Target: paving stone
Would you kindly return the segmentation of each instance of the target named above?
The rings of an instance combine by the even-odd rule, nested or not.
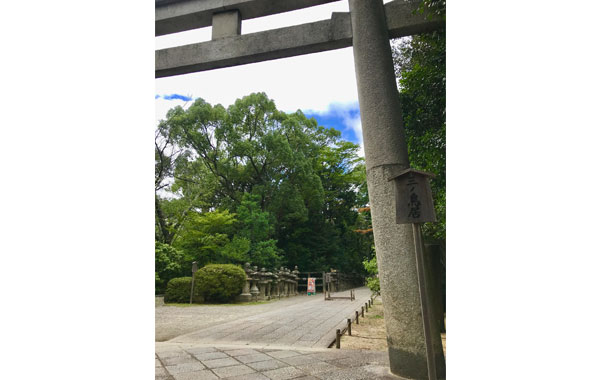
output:
[[[285,380],[295,378],[306,374],[304,372],[294,367],[285,367],[281,368],[262,372],[262,373],[272,380]]]
[[[213,368],[225,367],[229,366],[238,365],[241,363],[236,360],[232,358],[224,358],[222,359],[217,359],[202,361],[203,364],[207,367],[212,369]]]
[[[234,357],[238,360],[243,363],[249,363],[268,360],[272,358],[271,357],[265,354],[261,353],[256,353],[254,354],[238,356]]]
[[[214,351],[216,352],[212,352],[202,353],[194,355],[198,360],[205,361],[215,359],[220,359],[229,357],[224,353],[222,352]]]
[[[155,376],[155,380],[167,380],[174,379],[171,376]]]
[[[337,350],[333,350],[303,355],[308,357],[312,357],[319,360],[326,361],[334,360],[338,359],[347,358],[352,356],[354,352],[350,351],[339,350],[335,349]]]
[[[329,372],[339,370],[339,368],[332,364],[324,362],[314,362],[306,364],[298,365],[296,367],[312,375],[324,372]]]
[[[169,373],[162,367],[155,367],[155,376],[169,376]]]
[[[253,374],[249,374],[231,377],[225,378],[225,380],[270,380],[270,379],[262,374],[258,373],[251,373]]]
[[[231,377],[236,376],[251,374],[256,372],[255,370],[245,365],[235,365],[235,366],[216,368],[211,370],[221,378]]]
[[[169,366],[178,364],[189,363],[197,362],[198,361],[191,356],[189,355],[185,356],[170,357],[162,359],[163,363],[165,366]]]
[[[295,356],[293,357],[281,358],[280,360],[284,362],[294,366],[303,364],[312,363],[317,363],[321,361],[313,357],[303,356]]]
[[[259,371],[264,371],[274,369],[276,369],[289,366],[289,364],[280,361],[278,360],[273,359],[269,360],[250,363],[247,365]]]
[[[277,358],[284,358],[301,355],[301,354],[295,351],[285,350],[280,350],[282,351],[277,351],[269,353],[270,356]]]
[[[312,376],[308,375],[310,376],[306,376],[294,378],[294,380],[320,380],[316,377]]]
[[[204,370],[200,371],[189,372],[174,374],[173,376],[175,380],[218,380],[218,377],[210,371],[208,370]]]
[[[224,350],[227,355],[232,356],[237,356],[255,354],[259,353],[259,352],[253,349],[236,349],[234,350]]]
[[[381,364],[380,361],[368,356],[360,356],[356,355],[356,356],[338,359],[327,361],[339,367],[344,368],[352,368],[359,367],[371,364]]]
[[[169,373],[173,375],[179,373],[197,371],[205,369],[205,366],[201,363],[197,361],[194,362],[178,364],[170,366],[165,367]]]
[[[196,355],[211,352],[216,352],[216,348],[212,347],[198,347],[194,348],[186,349],[187,352],[193,355]]]
[[[162,365],[159,359],[155,359],[155,367],[161,367]]]
[[[348,368],[346,369],[338,369],[334,371],[319,373],[318,377],[324,380],[353,380],[372,379],[376,379],[376,376],[362,368]]]
[[[184,356],[189,356],[187,353],[182,350],[177,350],[179,351],[171,351],[157,352],[156,355],[161,359],[169,358],[173,357]]]

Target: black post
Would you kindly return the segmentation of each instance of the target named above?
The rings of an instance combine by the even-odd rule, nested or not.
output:
[[[347,325],[348,335],[350,336],[352,335],[351,324],[351,320],[349,317],[347,320]]]
[[[340,329],[337,329],[336,332],[336,349],[340,349],[341,334]]]

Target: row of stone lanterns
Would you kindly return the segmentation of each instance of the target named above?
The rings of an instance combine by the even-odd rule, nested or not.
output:
[[[287,268],[282,267],[278,270],[269,273],[264,267],[259,270],[257,266],[251,266],[249,262],[244,265],[244,270],[246,273],[246,282],[242,291],[242,294],[238,297],[239,301],[246,302],[254,300],[269,300],[276,297],[286,297],[298,295],[298,275],[299,273],[297,265],[292,272]]]

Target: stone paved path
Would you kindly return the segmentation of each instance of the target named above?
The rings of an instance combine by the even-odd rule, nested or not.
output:
[[[281,380],[290,379],[307,380],[311,379],[334,380],[357,380],[364,379],[387,380],[398,380],[402,378],[389,374],[389,364],[386,352],[355,350],[317,349],[274,349],[252,346],[211,346],[194,344],[157,342],[155,350],[155,380],[211,380],[216,379],[239,380]]]
[[[389,364],[387,352],[335,349],[326,349],[335,338],[335,329],[344,327],[347,319],[369,299],[371,292],[365,287],[355,289],[356,301],[342,300],[324,301],[322,295],[294,297],[264,305],[210,308],[210,306],[185,308],[157,307],[157,341],[162,330],[177,331],[192,331],[163,342],[155,342],[155,380],[205,380],[216,379],[239,380],[284,380],[288,379],[355,380],[365,379],[386,380],[403,380],[389,373]],[[183,330],[173,330],[173,324],[184,326]],[[227,312],[225,316],[214,316],[221,311]],[[204,319],[193,319],[199,316]]]
[[[273,348],[284,347],[303,348],[301,347],[327,348],[335,338],[335,329],[345,327],[346,319],[354,315],[354,310],[360,310],[361,305],[365,304],[371,295],[370,290],[365,287],[355,289],[356,300],[340,300],[324,301],[323,297],[318,295],[309,297],[305,296],[292,297],[296,302],[283,304],[275,309],[215,325],[173,338],[168,342],[185,343],[222,344],[258,344]],[[341,294],[349,295],[349,291]]]

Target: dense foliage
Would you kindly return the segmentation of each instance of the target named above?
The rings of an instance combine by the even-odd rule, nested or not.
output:
[[[242,292],[243,285],[246,281],[246,276],[244,270],[238,266],[230,264],[211,264],[202,268],[195,273],[195,287],[200,295],[203,297],[206,302],[227,302],[231,301]]]
[[[374,255],[370,260],[363,261],[363,265],[369,276],[367,277],[366,282],[367,280],[367,285],[371,291],[376,292],[380,292],[380,283],[378,273],[377,259]]]
[[[431,33],[416,35],[396,41],[393,50],[394,61],[400,89],[400,95],[411,166],[435,174],[431,182],[438,223],[425,223],[423,230],[426,240],[444,243],[446,227],[446,107],[446,73],[445,56],[446,42],[445,29]],[[430,16],[435,15],[445,16],[445,0],[430,0],[422,2],[421,11]]]
[[[155,144],[156,241],[169,246],[183,254],[179,261],[181,272],[168,275],[179,276],[189,273],[193,260],[200,266],[210,264],[239,264],[249,262],[260,267],[298,266],[301,271],[322,271],[334,268],[342,272],[364,272],[361,261],[372,256],[372,235],[355,233],[369,223],[356,211],[367,203],[364,161],[356,154],[360,146],[341,139],[339,131],[319,126],[314,119],[309,119],[300,111],[289,114],[279,111],[265,93],[255,93],[238,100],[226,109],[220,105],[212,106],[200,98],[186,109],[180,106],[170,110],[157,128]],[[163,281],[167,279],[162,272],[157,275]]]
[[[164,292],[167,281],[180,273],[182,269],[181,264],[183,257],[183,253],[168,245],[159,242],[155,242],[155,289],[157,293],[162,293]]]

